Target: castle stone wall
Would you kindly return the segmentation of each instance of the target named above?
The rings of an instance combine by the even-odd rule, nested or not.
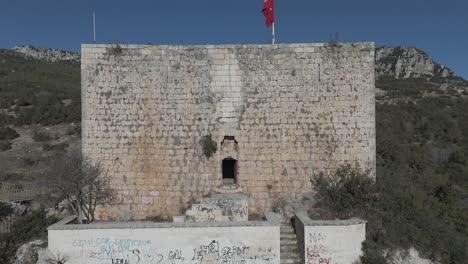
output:
[[[213,192],[233,191],[244,192],[249,196],[249,213],[261,213],[286,200],[295,200],[311,190],[310,176],[323,171],[332,171],[341,164],[358,161],[362,166],[375,164],[374,48],[374,43],[339,44],[224,45],[218,46],[102,45],[82,45],[82,119],[83,153],[100,162],[105,172],[112,176],[112,185],[118,191],[121,205],[99,209],[99,218],[120,220],[141,219],[157,216],[168,217],[181,214],[193,202]],[[222,178],[222,161],[225,157],[237,160],[237,188],[226,190]],[[208,134],[217,143],[218,151],[210,158],[204,157],[201,139]]]

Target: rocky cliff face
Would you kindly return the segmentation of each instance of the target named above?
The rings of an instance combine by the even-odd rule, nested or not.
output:
[[[416,48],[386,47],[376,49],[376,77],[387,76],[392,76],[397,79],[420,78],[430,79],[434,77],[456,77],[455,73],[446,67],[433,61],[433,59],[426,53]]]
[[[38,48],[31,46],[15,46],[12,50],[23,54],[28,57],[45,61],[50,62],[68,61],[73,62],[80,62],[80,54],[68,51],[58,49]]]

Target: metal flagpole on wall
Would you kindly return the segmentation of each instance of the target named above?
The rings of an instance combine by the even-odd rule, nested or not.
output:
[[[275,22],[273,22],[272,25],[272,44],[275,44]]]
[[[96,42],[96,24],[95,17],[95,13],[93,10],[93,40],[95,44]]]

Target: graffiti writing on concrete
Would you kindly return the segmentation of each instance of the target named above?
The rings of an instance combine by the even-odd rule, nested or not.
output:
[[[328,250],[326,246],[326,236],[321,233],[317,233],[313,232],[315,233],[309,233],[309,241],[310,245],[306,248],[306,260],[307,264],[332,264],[331,259],[328,255]]]
[[[271,247],[259,247],[252,250],[249,246],[241,245],[220,245],[219,241],[213,239],[210,243],[203,244],[189,250],[185,248],[175,248],[171,249],[158,247],[150,240],[115,239],[107,238],[94,238],[96,239],[78,240],[73,240],[72,243],[74,250],[72,258],[89,259],[87,263],[118,264],[200,264],[204,263],[213,264],[238,264],[257,263],[259,259],[266,263],[273,261],[277,257]]]
[[[222,221],[247,220],[248,214],[248,206],[246,201],[238,201],[231,199],[223,199],[210,198],[202,200],[202,204],[194,205],[192,208],[194,215],[186,216],[185,221],[188,222],[209,221],[207,222]]]

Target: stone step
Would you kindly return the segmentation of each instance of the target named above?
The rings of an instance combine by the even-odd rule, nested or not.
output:
[[[281,257],[280,259],[282,263],[283,261],[284,260],[291,260],[300,261],[300,257],[299,256],[297,257],[291,257],[285,256],[287,257]]]
[[[297,259],[281,259],[280,263],[285,263],[289,264],[296,263],[300,263],[301,261]]]
[[[281,258],[297,258],[302,257],[299,254],[299,252],[284,252],[281,254]]]
[[[298,254],[299,257],[299,252],[295,249],[281,249],[280,252],[282,254]]]
[[[280,261],[280,263],[301,263],[301,259],[299,258],[287,258],[285,259],[281,258]]]
[[[297,241],[296,240],[292,240],[288,239],[286,240],[280,239],[280,245],[297,245]]]
[[[280,246],[280,250],[283,251],[298,252],[298,248],[297,245],[290,244],[288,245],[282,245]]]
[[[283,263],[289,263],[294,262],[294,263],[302,261],[299,259],[301,258],[280,258],[280,262]]]
[[[292,239],[296,240],[296,236],[293,232],[292,234],[290,233],[285,233],[281,234],[280,232],[280,238],[284,239],[282,238]]]

